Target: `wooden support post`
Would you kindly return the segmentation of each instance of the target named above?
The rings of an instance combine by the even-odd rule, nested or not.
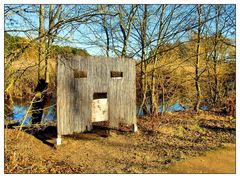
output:
[[[137,132],[138,130],[137,124],[133,124],[133,129],[132,127],[133,132]]]
[[[56,145],[61,145],[62,141],[61,139],[61,135],[58,135],[56,141]]]

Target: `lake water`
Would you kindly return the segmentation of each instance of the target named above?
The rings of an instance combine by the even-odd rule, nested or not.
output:
[[[28,107],[23,105],[14,105],[13,110],[13,120],[18,121],[16,122],[21,123],[25,115],[27,110],[28,110]],[[47,110],[47,112],[43,113],[43,118],[42,116],[43,121],[52,121],[56,120],[56,111],[54,107],[49,107]],[[167,108],[166,111],[171,112],[176,112],[185,110],[185,109],[189,107],[185,106],[183,107],[181,104],[177,103],[176,103]],[[29,114],[29,115],[26,120],[25,119],[24,125],[28,125],[30,123],[31,119],[31,114]],[[204,105],[204,106],[201,107],[202,110],[208,110],[208,107]],[[144,113],[142,109],[140,111],[140,115],[141,117],[144,116]],[[162,112],[162,106],[159,107],[159,112]],[[149,104],[148,108],[149,112],[151,106]],[[137,115],[139,111],[139,107],[136,112]]]
[[[28,107],[27,106],[19,105],[14,105],[13,108],[13,120],[18,121],[16,122],[21,123],[28,109]],[[56,116],[55,109],[54,107],[50,107],[48,108],[46,114],[44,111],[42,119],[45,121],[51,121],[56,120]],[[30,123],[31,119],[31,115],[30,113],[24,123],[24,125],[28,125]]]
[[[169,107],[166,107],[168,108],[164,111],[171,112],[176,112],[185,110],[186,106],[185,108],[181,105],[178,103],[176,103],[174,104]],[[139,117],[140,116],[144,116],[144,113],[142,109],[140,109]],[[151,107],[150,103],[147,108],[147,109],[150,113]],[[159,112],[161,113],[163,109],[162,106],[159,106]],[[139,108],[137,108],[137,115],[139,111]]]

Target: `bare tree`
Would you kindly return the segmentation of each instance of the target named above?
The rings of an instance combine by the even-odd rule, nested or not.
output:
[[[132,26],[134,22],[135,17],[138,7],[138,5],[131,5],[130,11],[126,11],[128,10],[122,5],[119,5],[118,8],[118,10],[119,24],[123,39],[123,41],[121,53],[121,57],[126,57],[127,55],[127,53],[128,41],[131,34],[132,28]],[[126,19],[125,21],[125,17],[127,17]]]
[[[44,76],[44,72],[45,74],[44,70],[46,70],[46,69],[43,63],[44,63],[45,57],[45,41],[46,43],[45,38],[46,40],[44,33],[45,35],[45,24],[44,26],[45,18],[45,12],[44,8],[45,6],[41,4],[39,10],[39,49],[37,50],[39,50],[38,54],[39,52],[38,65],[38,81],[41,78],[45,79]]]
[[[200,51],[201,37],[202,21],[202,5],[198,5],[197,8],[198,24],[197,32],[197,36],[196,53],[195,70],[195,79],[196,95],[196,103],[194,107],[194,110],[198,113],[201,100],[201,94],[200,81],[199,83],[200,78],[199,74],[200,62],[199,63],[200,57]]]

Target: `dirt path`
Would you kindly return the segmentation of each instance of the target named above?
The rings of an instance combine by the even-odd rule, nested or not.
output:
[[[236,173],[235,151],[236,147],[235,144],[228,144],[222,149],[216,151],[212,151],[208,153],[204,156],[198,157],[192,159],[179,162],[178,162],[174,164],[168,169],[167,173]]]

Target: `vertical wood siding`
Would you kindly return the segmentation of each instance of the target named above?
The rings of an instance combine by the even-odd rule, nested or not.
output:
[[[107,93],[109,126],[109,127],[118,129],[119,123],[124,123],[129,125],[136,124],[136,87],[135,80],[136,76],[135,65],[135,61],[130,59],[118,59],[95,57],[82,57],[76,56],[67,59],[63,57],[58,57],[57,78],[57,111],[58,135],[65,135],[82,132],[92,129],[92,111],[93,93]],[[74,78],[74,70],[83,71],[87,72],[87,78]],[[111,78],[111,71],[123,72],[123,78]]]

